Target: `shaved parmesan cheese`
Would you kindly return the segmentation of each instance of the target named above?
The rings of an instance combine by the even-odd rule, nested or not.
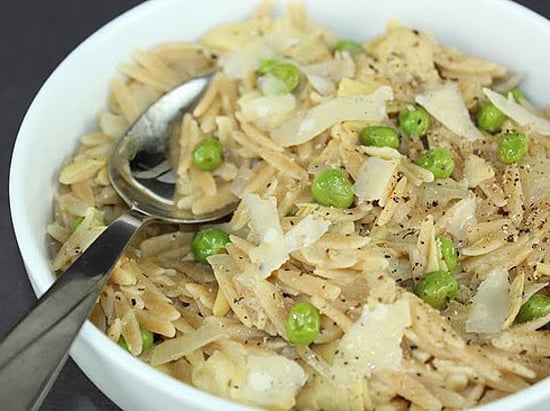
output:
[[[317,219],[309,214],[284,235],[283,233],[277,210],[275,197],[269,197],[265,200],[254,194],[247,194],[242,198],[251,220],[252,227],[259,240],[260,244],[249,252],[250,259],[257,267],[262,277],[266,278],[275,270],[281,267],[289,259],[289,254],[302,248],[314,244],[323,234],[327,232],[330,225],[329,221]]]
[[[278,215],[275,197],[269,197],[265,200],[256,194],[245,194],[242,199],[248,212],[248,214],[251,220],[252,227],[261,242],[272,242],[283,236],[283,232]]]
[[[463,177],[464,181],[468,187],[473,188],[478,186],[482,182],[489,178],[494,177],[495,173],[492,167],[489,162],[482,158],[472,154],[465,160],[463,172]]]
[[[348,54],[344,54],[342,58],[325,61],[301,67],[302,71],[306,76],[311,85],[320,93],[323,95],[327,95],[335,91],[335,84],[346,78],[353,77],[355,69],[355,66],[353,60]]]
[[[489,274],[488,278],[481,282],[473,299],[469,314],[466,323],[466,332],[489,333],[494,333],[500,331],[505,321],[507,314],[510,301],[509,291],[510,287],[508,280],[508,272],[502,269],[496,269]]]
[[[326,31],[322,30],[320,31],[308,22],[297,27],[295,18],[287,15],[274,20],[272,28],[264,37],[273,48],[277,50],[279,55],[285,56],[301,64],[307,64],[320,61],[327,60],[332,56],[332,51],[326,43]]]
[[[301,391],[297,399],[297,405],[296,409],[305,410],[339,410],[360,411],[373,409],[367,399],[370,399],[367,384],[364,383],[363,378],[355,377],[350,375],[343,370],[335,370],[333,375],[325,376],[320,374],[314,373],[309,377],[307,383]]]
[[[256,248],[251,250],[249,254],[252,262],[257,263],[263,278],[267,278],[273,271],[281,267],[288,259],[290,253],[311,245],[315,243],[328,229],[330,225],[328,221],[317,219],[310,215],[298,223],[297,225],[287,232],[284,236],[278,237],[269,242],[262,243]]]
[[[219,61],[219,65],[228,77],[242,79],[248,73],[257,69],[260,59],[284,55],[298,62],[305,63],[329,59],[330,51],[325,44],[322,36],[318,36],[295,29],[282,18],[272,22],[268,17],[241,22],[224,24],[208,32],[201,40],[201,44],[208,49],[214,49],[222,51]],[[337,73],[344,73],[339,66],[330,71]]]
[[[293,252],[301,248],[310,246],[316,242],[321,236],[327,232],[330,225],[329,221],[316,219],[312,215],[308,215],[285,234],[287,251]]]
[[[445,231],[461,241],[465,237],[467,229],[477,223],[477,220],[475,215],[476,211],[476,198],[473,193],[469,192],[467,197],[459,201],[446,211],[444,215],[437,221],[436,228],[437,232]]]
[[[393,99],[393,93],[390,87],[385,86],[380,88],[370,95],[363,95],[343,97],[336,98],[315,106],[299,116],[294,118],[284,125],[272,131],[271,136],[274,141],[285,147],[301,144],[310,140],[333,125],[343,121],[358,120],[380,122],[386,118],[386,101]]]
[[[245,120],[252,123],[262,130],[268,130],[280,126],[296,108],[296,101],[293,95],[287,94],[285,95],[255,96],[245,96],[239,99],[238,103]]]
[[[270,74],[260,76],[257,80],[257,86],[261,91],[263,95],[270,96],[276,96],[285,94],[287,91],[287,87],[285,82],[274,76]]]
[[[305,384],[306,374],[300,365],[280,355],[259,355],[252,353],[247,353],[242,350],[234,350],[230,353],[216,350],[207,360],[193,368],[192,375],[193,384],[202,389],[231,399],[242,403],[254,405],[264,408],[282,410],[291,409],[295,404],[295,398],[301,387]]]
[[[195,386],[202,390],[222,396],[231,397],[229,388],[234,380],[240,380],[239,375],[241,371],[229,356],[218,350],[215,350],[206,361],[198,364],[192,370],[192,381]]]
[[[482,138],[482,134],[473,124],[460,92],[456,86],[451,84],[447,84],[431,90],[425,94],[416,96],[416,102],[421,105],[434,117],[452,132],[470,141],[474,141]]]
[[[284,239],[283,232],[278,215],[275,197],[269,197],[265,200],[260,198],[257,194],[247,194],[242,198],[251,221],[252,228],[259,240],[259,246],[250,251],[250,257],[253,263],[257,264],[262,274],[266,277],[275,269],[281,266],[288,258],[288,254],[284,246]]]
[[[365,306],[359,319],[342,338],[338,347],[338,353],[334,360],[333,367],[337,369],[338,367],[348,368],[357,375],[368,376],[377,368],[387,368],[397,370],[401,367],[403,354],[401,347],[401,342],[405,328],[411,326],[411,317],[408,302],[400,300],[392,304],[379,304],[372,310]]]
[[[243,397],[257,404],[265,407],[274,406],[280,407],[286,409],[292,408],[294,404],[294,399],[298,391],[304,384],[306,380],[306,375],[303,369],[294,361],[292,361],[280,355],[253,355],[248,356],[246,363],[247,371],[247,379],[245,384],[241,393]]]
[[[377,200],[382,207],[391,192],[395,183],[395,176],[400,160],[398,159],[391,159],[387,160],[376,157],[369,157],[362,164],[358,174],[357,179],[354,185],[355,192],[360,201],[372,201]]]
[[[521,178],[522,189],[524,196],[524,204],[544,202],[547,194],[550,193],[550,169],[550,161],[548,161],[548,152],[544,149],[525,157],[519,170]],[[550,268],[548,271],[550,274]]]
[[[335,91],[335,85],[333,81],[326,77],[312,73],[313,72],[304,71],[309,82],[318,93],[325,96],[329,95]]]
[[[496,107],[510,118],[522,126],[529,127],[538,133],[546,136],[550,136],[550,121],[544,118],[538,116],[529,111],[529,110],[516,102],[512,94],[510,92],[507,98],[500,94],[484,87],[483,91],[488,98]]]
[[[284,237],[281,237],[269,243],[262,243],[248,252],[251,260],[257,267],[262,278],[267,278],[275,270],[281,267],[289,258],[289,253],[286,246]]]
[[[261,38],[256,41],[253,41],[226,53],[220,57],[220,65],[223,69],[223,72],[230,78],[235,78],[242,79],[249,73],[256,70],[259,66],[259,61],[265,58],[272,57],[275,53]]]

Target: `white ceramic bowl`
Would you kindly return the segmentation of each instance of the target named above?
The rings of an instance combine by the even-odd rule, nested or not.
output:
[[[54,280],[48,260],[45,229],[51,217],[51,200],[56,188],[56,177],[64,161],[76,147],[79,136],[95,127],[95,116],[99,108],[105,106],[109,81],[119,63],[129,60],[132,50],[171,40],[193,40],[210,28],[222,22],[245,18],[253,11],[259,0],[152,0],[133,9],[112,21],[87,39],[60,64],[43,86],[27,112],[18,135],[13,155],[10,179],[10,202],[15,233],[31,283],[37,295],[42,295]],[[523,87],[528,95],[539,104],[550,103],[550,83],[547,79],[550,68],[550,53],[545,53],[550,43],[550,22],[513,2],[501,0],[470,0],[452,1],[424,0],[305,0],[310,17],[335,29],[342,37],[364,39],[383,32],[387,19],[396,17],[408,26],[432,32],[440,42],[454,45],[465,51],[492,59],[527,75]],[[202,410],[243,410],[247,408],[205,393],[183,384],[147,366],[121,350],[89,322],[83,327],[71,350],[71,355],[92,381],[121,408],[135,410],[170,409]],[[550,379],[530,388],[484,407],[483,411],[504,410],[544,410],[550,400]]]

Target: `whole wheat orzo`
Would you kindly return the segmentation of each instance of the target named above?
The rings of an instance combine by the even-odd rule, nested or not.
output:
[[[109,106],[99,114],[97,131],[82,137],[78,151],[62,171],[48,232],[56,245],[52,269],[62,272],[125,207],[109,183],[106,167],[111,145],[147,107],[169,89],[215,65],[219,69],[198,105],[180,119],[171,143],[178,206],[200,215],[239,199],[240,204],[229,222],[214,226],[230,236],[224,253],[209,256],[207,265],[193,260],[193,232],[175,226],[151,225],[145,228],[118,263],[90,318],[113,342],[124,340],[130,353],[186,383],[233,400],[270,409],[362,410],[390,406],[394,409],[462,409],[493,400],[522,389],[550,375],[550,308],[519,323],[532,296],[548,296],[550,275],[548,219],[550,215],[549,151],[550,120],[521,94],[507,92],[518,85],[518,77],[500,65],[438,43],[432,35],[391,23],[386,33],[350,48],[337,47],[338,35],[308,19],[300,7],[290,6],[287,14],[278,18],[261,11],[248,20],[219,26],[194,43],[172,43],[134,52],[134,61],[119,67],[125,78],[113,80]],[[321,314],[310,345],[290,344],[287,315],[299,301]],[[210,171],[201,171],[193,162],[193,152],[199,141],[215,135],[223,147],[223,162]],[[354,200],[349,208],[337,208],[332,191],[312,194],[312,182],[319,176],[319,190],[332,190],[321,178],[322,174],[346,178]],[[502,136],[509,132],[526,134],[528,154],[509,165],[497,159]],[[400,148],[361,145],[358,134],[367,126],[390,128],[399,134]],[[481,102],[489,101],[506,116],[500,132],[489,134],[473,120]],[[433,167],[450,167],[435,156],[432,164],[420,166],[414,161],[432,148],[444,148],[454,161],[450,178],[435,179]],[[403,113],[428,116],[429,128],[416,136],[403,126]],[[140,328],[154,333],[154,347],[144,352]],[[454,281],[444,286],[436,272],[449,272]]]

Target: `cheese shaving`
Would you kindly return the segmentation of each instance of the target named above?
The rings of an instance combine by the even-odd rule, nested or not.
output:
[[[360,168],[354,187],[357,197],[362,201],[378,201],[380,206],[384,205],[395,184],[395,176],[400,160],[398,159],[391,159],[387,160],[376,157],[369,157],[363,163]]]
[[[550,121],[536,115],[523,106],[517,103],[511,93],[506,97],[485,87],[483,91],[487,97],[496,107],[510,118],[519,124],[519,125],[531,128],[538,133],[546,136],[550,136]]]
[[[296,394],[306,381],[306,375],[303,369],[294,361],[292,361],[280,355],[249,355],[246,361],[247,380],[243,387],[242,396],[260,405],[269,406],[285,409],[292,407],[294,404]]]
[[[481,282],[472,303],[466,324],[466,332],[489,333],[494,333],[500,331],[504,325],[510,303],[508,273],[504,270],[500,269],[496,269],[489,274],[488,278]]]
[[[455,85],[448,84],[433,89],[422,95],[416,95],[416,102],[421,105],[434,117],[450,130],[459,136],[471,141],[479,140],[483,137],[482,133],[477,129],[471,120],[470,116],[460,92]]]
[[[495,173],[493,167],[484,159],[473,154],[466,159],[464,163],[463,174],[463,179],[466,185],[471,188],[477,187],[480,183],[490,178],[494,177]]]
[[[267,130],[275,128],[281,125],[290,115],[296,109],[296,100],[293,95],[287,94],[283,95],[255,96],[244,96],[239,99],[238,103],[242,112],[244,119],[252,123],[262,130]]]
[[[373,310],[365,306],[359,319],[348,331],[343,337],[338,347],[338,353],[334,360],[333,367],[337,369],[345,365],[358,375],[369,376],[375,369],[382,368],[398,370],[401,366],[403,354],[400,343],[405,329],[411,325],[411,317],[409,305],[406,301],[401,300],[391,304],[378,304]]]
[[[261,244],[249,251],[250,259],[257,267],[262,278],[267,278],[275,270],[279,268],[288,260],[290,253],[313,244],[327,231],[330,225],[329,221],[315,218],[311,215],[307,216],[284,235],[278,216],[275,197],[269,197],[265,200],[254,194],[247,194],[242,198],[250,217],[252,227]]]
[[[469,192],[466,198],[459,201],[446,211],[444,215],[436,222],[436,231],[438,232],[445,231],[454,237],[461,240],[465,237],[468,228],[476,224],[477,223],[476,214],[476,198],[473,193]]]
[[[287,123],[271,132],[271,136],[273,140],[284,147],[298,145],[306,142],[312,139],[330,127],[340,122],[345,121],[361,120],[365,121],[380,122],[386,118],[386,101],[393,99],[393,93],[391,87],[385,86],[380,88],[370,95],[360,95],[334,98],[324,103],[317,105],[291,120]]]
[[[232,50],[224,54],[220,58],[220,63],[223,68],[223,72],[230,78],[235,78],[242,79],[250,72],[255,71],[259,66],[260,61],[265,58],[271,57],[276,53],[261,39],[246,44],[241,47]]]
[[[192,379],[195,385],[207,391],[230,398],[236,401],[269,409],[284,410],[292,408],[295,404],[295,396],[306,381],[306,374],[300,365],[280,355],[248,354],[244,349],[235,347],[230,352],[217,350],[205,361],[200,364],[193,370]]]
[[[257,194],[245,194],[242,199],[248,212],[254,232],[258,237],[261,243],[274,241],[278,238],[282,237],[283,233],[281,225],[278,216],[275,197],[269,197],[265,199],[260,198]]]
[[[353,77],[355,69],[355,66],[353,60],[348,54],[344,54],[342,58],[330,60],[301,67],[302,72],[305,74],[310,83],[317,91],[323,95],[327,95],[334,92],[336,89],[335,83],[339,82],[345,78]]]

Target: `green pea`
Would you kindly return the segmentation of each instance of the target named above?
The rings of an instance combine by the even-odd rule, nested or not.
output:
[[[346,51],[351,55],[353,56],[359,54],[364,53],[364,50],[361,44],[353,40],[345,39],[341,39],[343,40],[338,41],[336,45],[334,50],[337,51]]]
[[[507,118],[505,114],[497,108],[494,104],[489,101],[484,101],[486,102],[481,103],[477,111],[476,116],[476,120],[478,127],[487,132],[493,134],[501,130]]]
[[[298,86],[300,78],[300,70],[293,64],[284,62],[274,59],[265,59],[260,62],[260,66],[258,72],[261,76],[270,75],[281,81],[283,85],[284,85],[280,91],[281,94],[291,93]]]
[[[193,255],[196,261],[203,263],[207,263],[207,257],[213,255],[226,253],[226,246],[230,241],[228,234],[221,230],[216,228],[208,228],[197,232],[193,237],[191,243],[191,247]]]
[[[529,142],[528,138],[524,133],[516,132],[507,132],[500,136],[497,141],[497,149],[496,156],[499,161],[505,164],[513,164],[523,159],[527,155],[529,147]]]
[[[150,331],[143,327],[140,327],[140,331],[142,340],[142,352],[146,351],[152,347],[154,343],[154,334]],[[118,341],[118,345],[127,351],[129,351],[129,349],[126,342],[124,337],[121,335]]]
[[[269,74],[272,68],[277,65],[281,63],[280,60],[273,58],[267,58],[261,60],[259,65],[258,72],[259,75],[264,75]]]
[[[153,346],[154,342],[154,334],[150,331],[145,328],[141,327],[141,335],[143,343],[143,347],[142,350],[143,352],[148,350]]]
[[[124,337],[121,335],[118,341],[118,345],[122,348],[127,351],[129,351],[129,349],[126,342]]]
[[[431,118],[428,112],[422,106],[416,106],[412,109],[407,108],[401,111],[398,117],[399,123],[402,131],[405,135],[416,138],[425,136],[431,127]]]
[[[394,129],[390,127],[378,126],[369,126],[364,128],[360,131],[359,138],[362,144],[369,146],[399,148],[400,142],[398,133]]]
[[[520,102],[522,100],[527,100],[527,99],[526,95],[517,87],[514,87],[506,92],[505,94],[507,97],[510,92],[516,102]]]
[[[290,311],[287,318],[286,329],[289,342],[299,345],[307,345],[313,342],[318,337],[320,330],[320,314],[316,307],[309,303],[305,302],[300,302],[293,306]]]
[[[456,298],[459,286],[457,280],[449,273],[445,271],[434,271],[425,275],[417,284],[415,288],[415,294],[427,303],[433,307],[441,310],[446,308],[449,301]]]
[[[326,206],[331,206],[343,209],[349,208],[352,204],[354,199],[354,192],[353,187],[347,175],[344,171],[332,169],[328,169],[319,173],[314,179],[311,186],[311,192],[315,201],[320,204]]]
[[[517,323],[521,323],[545,316],[550,314],[550,297],[545,296],[542,294],[534,294],[523,304],[515,320]],[[547,326],[544,328],[548,328],[548,324]]]
[[[452,174],[454,167],[454,160],[449,150],[442,148],[434,148],[429,150],[424,154],[414,161],[416,164],[432,172],[437,179],[448,178]]]
[[[443,259],[449,271],[452,271],[456,268],[458,256],[458,251],[453,242],[445,237],[437,237],[436,241],[438,242]]]
[[[84,219],[84,217],[82,216],[78,216],[80,217],[75,218],[70,225],[70,227],[71,231],[77,230],[75,229],[81,224]]]
[[[192,155],[193,163],[199,170],[206,171],[212,171],[219,167],[223,162],[223,146],[216,137],[209,137],[198,143],[193,150]]]

